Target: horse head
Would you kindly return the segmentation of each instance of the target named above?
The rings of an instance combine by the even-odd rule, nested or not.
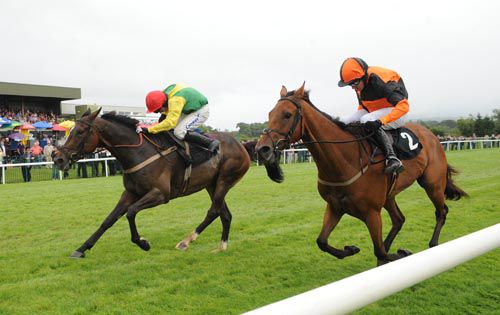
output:
[[[302,116],[302,107],[301,102],[303,101],[305,90],[304,91],[305,83],[295,91],[288,92],[285,86],[281,87],[280,98],[275,106],[269,113],[268,128],[264,129],[257,143],[256,149],[259,155],[263,160],[269,177],[274,181],[279,183],[283,181],[283,175],[279,164],[280,150],[286,149],[289,145],[296,142],[301,139],[304,131]]]
[[[91,112],[89,108],[83,115],[81,119],[76,121],[75,125],[72,129],[64,145],[56,148],[52,154],[54,163],[60,170],[68,170],[71,164],[75,162],[86,154],[94,151],[99,143],[99,137],[97,131],[97,126],[93,123],[101,110],[101,107],[96,112]]]

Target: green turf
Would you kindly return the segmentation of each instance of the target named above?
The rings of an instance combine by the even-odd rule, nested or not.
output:
[[[227,202],[233,214],[233,219],[228,252],[215,254],[210,251],[219,244],[221,229],[220,220],[215,221],[185,253],[173,247],[202,220],[209,206],[208,195],[202,192],[138,214],[138,231],[151,242],[152,250],[144,252],[131,243],[127,220],[123,218],[105,234],[83,260],[68,259],[69,255],[94,232],[117,201],[122,190],[121,177],[11,184],[1,186],[2,202],[0,209],[0,314],[94,314],[237,314],[335,281],[374,267],[376,262],[367,230],[361,221],[345,216],[330,238],[335,246],[355,244],[362,249],[358,255],[340,260],[320,251],[315,244],[325,206],[316,189],[316,169],[314,164],[285,165],[285,183],[277,184],[268,180],[263,167],[252,167],[246,177],[228,195]],[[500,310],[500,251],[496,250],[447,272],[360,310],[361,314],[492,314]],[[471,198],[449,203],[450,212],[440,240],[447,241],[500,222],[500,149],[449,152],[449,162],[463,173],[456,178],[456,183],[470,194]],[[399,196],[398,202],[407,220],[393,246],[394,250],[401,247],[417,252],[425,249],[431,236],[434,224],[434,209],[421,188],[413,186]],[[384,213],[384,234],[388,231],[389,217]]]

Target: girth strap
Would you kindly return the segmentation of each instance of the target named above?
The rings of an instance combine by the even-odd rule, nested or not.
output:
[[[176,146],[172,146],[167,149],[152,156],[146,160],[142,162],[131,168],[127,169],[123,171],[124,174],[128,174],[136,172],[146,166],[150,164],[160,158],[171,153],[177,149],[177,147]]]
[[[318,182],[323,185],[335,187],[343,186],[347,186],[351,184],[361,177],[368,169],[369,165],[368,163],[363,169],[351,178],[349,180],[342,182],[331,182],[325,181],[321,179],[318,176]]]

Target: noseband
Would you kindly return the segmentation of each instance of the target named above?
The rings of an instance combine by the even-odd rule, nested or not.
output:
[[[299,102],[291,98],[283,97],[278,100],[278,102],[283,101],[288,101],[292,103],[297,109],[293,120],[292,125],[288,133],[284,133],[278,130],[267,128],[264,129],[261,134],[266,135],[270,137],[273,144],[274,151],[278,151],[279,144],[283,141],[286,147],[291,144],[291,137],[295,131],[300,120],[301,120],[302,116],[301,112],[302,108]],[[277,140],[279,141],[274,141],[271,136],[271,133],[276,133],[286,138],[282,139]]]
[[[83,153],[85,144],[92,133],[92,130],[94,126],[93,122],[89,123],[81,119],[76,121],[78,122],[76,123],[81,123],[88,126],[90,128],[89,129],[83,140],[79,143],[77,148],[75,149],[73,148],[63,147],[59,150],[63,151],[66,151],[66,155],[68,155],[70,160],[73,162],[78,158],[84,156],[85,152],[84,151]]]

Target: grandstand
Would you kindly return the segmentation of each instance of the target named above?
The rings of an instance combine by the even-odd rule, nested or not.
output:
[[[48,113],[52,112],[56,115],[61,115],[61,101],[80,99],[81,97],[81,88],[63,87],[42,85],[24,84],[18,83],[0,82],[0,107],[9,109],[23,113],[28,110]]]

